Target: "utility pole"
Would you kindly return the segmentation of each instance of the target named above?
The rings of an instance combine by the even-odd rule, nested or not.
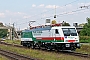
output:
[[[55,13],[54,18],[56,18],[56,4],[55,7]]]
[[[12,30],[12,41],[14,37],[14,23],[11,25],[13,25]]]

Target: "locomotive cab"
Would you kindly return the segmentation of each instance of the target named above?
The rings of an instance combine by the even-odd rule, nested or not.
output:
[[[76,50],[76,48],[80,48],[79,39],[79,37],[77,31],[75,27],[61,27],[57,28],[59,27],[55,27],[51,29],[54,30],[52,35],[55,35],[53,36],[58,38],[59,39],[58,40],[59,41],[61,42],[57,42],[55,42],[58,47],[55,47],[62,50]],[[57,38],[56,40],[55,38],[56,41],[57,41]],[[59,38],[57,37],[61,37]],[[55,31],[55,32],[54,33],[54,31]]]

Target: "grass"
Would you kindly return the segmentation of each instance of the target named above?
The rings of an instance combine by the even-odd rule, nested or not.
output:
[[[9,59],[5,57],[0,55],[0,60],[9,60]]]
[[[20,42],[22,41],[18,40],[3,40],[7,43],[16,44],[20,45]]]
[[[4,40],[5,42],[13,44],[18,44],[19,46],[21,41],[19,40]],[[90,40],[80,40],[80,43],[90,43]]]
[[[90,43],[90,36],[79,36],[81,44],[82,43]]]
[[[90,43],[90,39],[88,40],[80,40],[80,43]]]
[[[0,44],[0,46],[3,46],[1,47],[0,48],[6,50],[7,50],[21,54],[22,54],[33,57],[34,58],[36,58],[42,60],[68,60],[66,59],[71,60],[81,60],[85,59],[86,60],[90,60],[88,59],[82,58],[70,55],[60,54],[52,52],[48,52],[37,50],[28,49],[15,47],[4,45]]]
[[[81,48],[80,49],[76,49],[77,52],[88,53],[90,53],[90,46],[86,45],[81,45]],[[5,42],[13,44],[17,44],[20,45],[20,40],[5,40]]]
[[[81,48],[76,50],[77,52],[86,53],[90,54],[90,45],[81,45]]]

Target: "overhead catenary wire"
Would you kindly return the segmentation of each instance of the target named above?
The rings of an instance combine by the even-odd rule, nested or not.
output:
[[[77,12],[82,11],[87,9],[78,9],[76,10],[75,10],[68,12],[61,13],[56,15],[57,17],[65,15],[71,15],[69,14]],[[41,18],[42,20],[43,19],[53,17],[53,15],[52,16]],[[30,22],[26,22],[19,24],[20,25],[27,23],[28,23]],[[37,23],[40,25],[42,24]],[[38,19],[36,20],[39,20],[40,18]]]
[[[84,7],[89,7],[87,8],[88,10],[90,5],[86,5],[88,6],[85,6],[80,9],[75,10],[68,12],[61,13],[56,15],[58,17],[64,15],[68,15],[68,14],[77,12],[82,11],[87,9]],[[49,18],[54,16],[50,16],[49,17],[45,17],[45,18]],[[43,17],[42,19],[44,19]]]
[[[65,15],[66,14],[67,15],[71,13],[80,12],[78,11],[87,10],[85,9],[76,9],[78,10],[74,10],[70,12],[66,12],[61,14],[58,14],[57,17],[62,16],[60,15]]]
[[[76,2],[80,0],[75,0],[65,5],[66,7],[68,5]]]
[[[68,12],[61,13],[56,15],[57,17],[65,15],[69,15],[71,13],[78,12],[83,10],[87,10],[85,9],[78,9],[76,10],[75,10]],[[45,18],[49,18],[54,16],[50,16],[49,17],[45,17]],[[43,17],[42,19],[44,19]]]
[[[52,9],[47,11],[46,11],[39,14],[36,14],[30,17],[40,16],[39,15],[49,12],[53,10],[54,10],[56,9]],[[80,0],[75,0],[71,2],[64,5],[63,7],[76,2]],[[56,4],[55,7],[56,8]]]
[[[49,12],[53,10],[54,10],[56,9],[53,9],[46,11],[39,14],[34,14],[36,15],[31,16],[31,18],[37,16],[38,16],[45,13]],[[76,2],[80,0],[75,0],[71,2],[64,5],[63,7]],[[25,22],[23,23],[18,24],[16,25],[21,25],[26,23],[30,23],[29,22]],[[52,17],[54,16],[49,16]],[[47,18],[49,17],[44,17]],[[40,19],[40,18],[39,17],[39,19]],[[43,19],[43,18],[42,17],[42,19]]]

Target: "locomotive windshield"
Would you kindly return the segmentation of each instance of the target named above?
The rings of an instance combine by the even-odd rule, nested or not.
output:
[[[75,28],[62,28],[64,35],[65,36],[77,36],[77,33]]]

